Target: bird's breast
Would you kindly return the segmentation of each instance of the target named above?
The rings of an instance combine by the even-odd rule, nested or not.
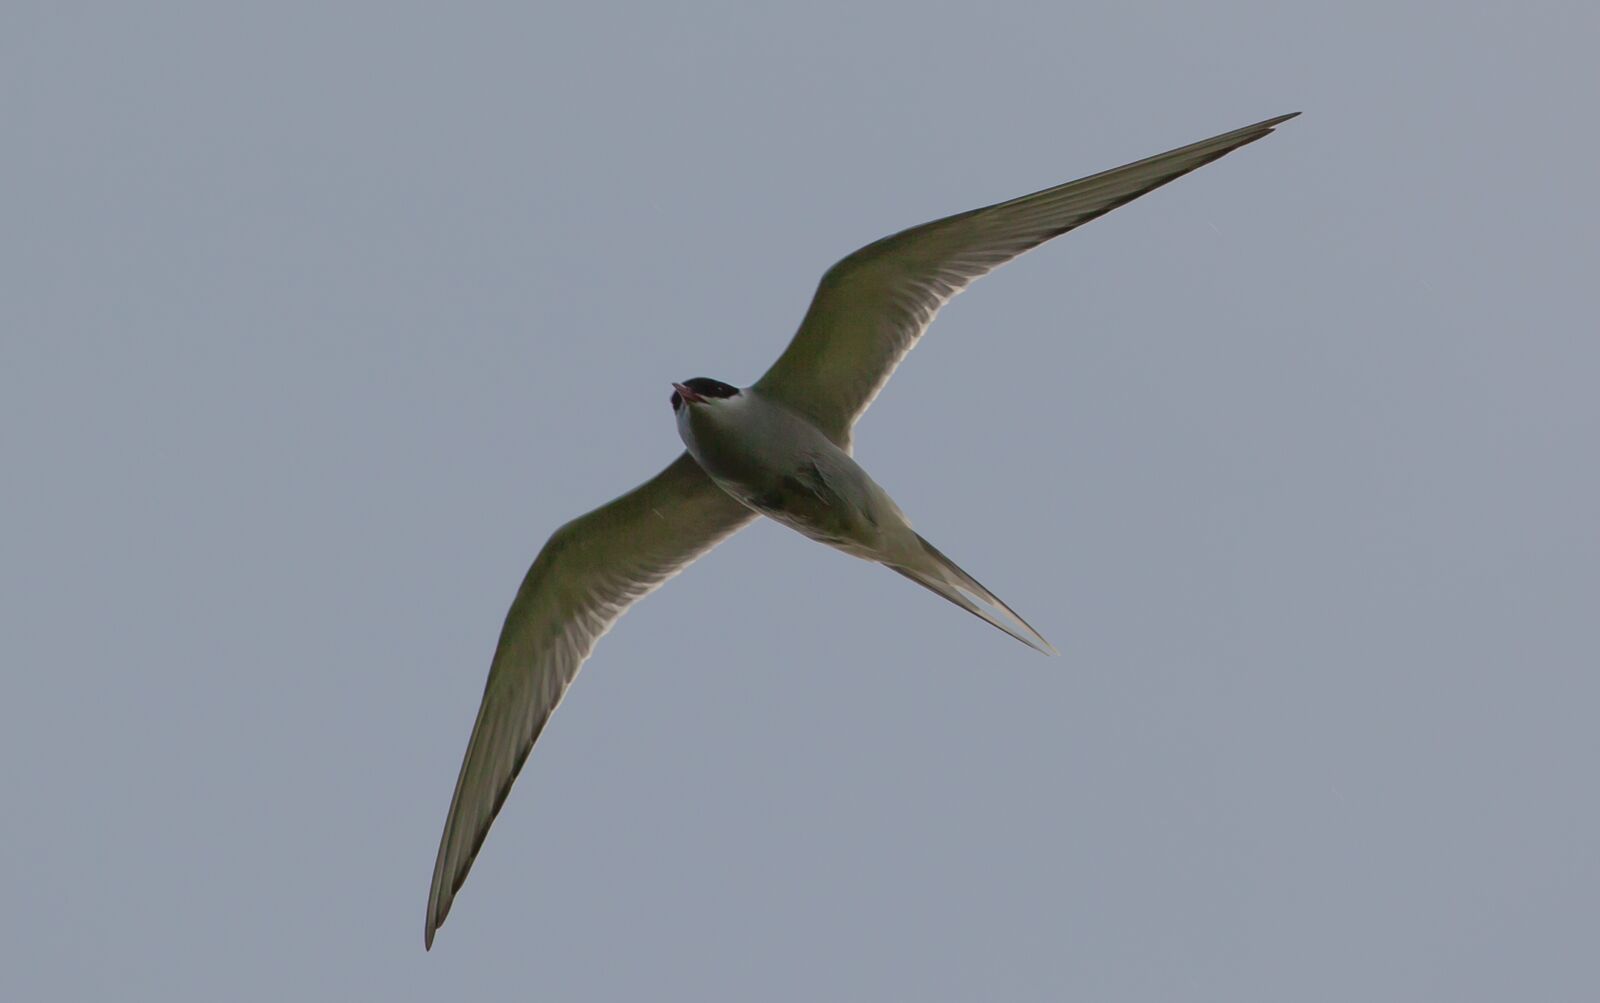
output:
[[[849,457],[806,420],[776,405],[756,401],[744,408],[709,405],[679,419],[680,433],[692,456],[718,485],[743,504],[818,541],[854,554],[878,546],[884,533],[903,520],[891,501]]]
[[[744,485],[758,492],[774,488],[780,480],[803,465],[806,457],[827,444],[822,434],[799,417],[776,404],[743,395],[737,398],[688,407],[678,420],[680,434],[691,454],[712,477],[720,481]]]

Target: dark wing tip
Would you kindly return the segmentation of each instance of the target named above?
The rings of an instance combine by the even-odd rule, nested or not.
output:
[[[508,775],[497,790],[490,812],[477,828],[464,862],[458,862],[446,881],[447,848],[458,821],[459,791],[453,799],[439,851],[428,904],[425,931],[425,950],[430,950],[437,929],[443,925],[452,907],[454,897],[460,890],[485,841],[492,824],[506,801],[532,750],[548,722],[548,718],[536,726],[532,736],[520,750]],[[463,776],[468,765],[463,763]]]
[[[1302,112],[1296,111],[1270,118],[1254,124],[1243,127],[1214,138],[1216,140],[1234,139],[1234,144],[1228,147],[1230,151],[1271,134],[1277,126],[1299,116]]]
[[[1296,111],[1270,118],[1254,124],[1243,127],[1232,132],[1215,138],[1220,139],[1236,137],[1237,141],[1229,150],[1242,146],[1271,134],[1277,126],[1299,116],[1302,112]]]

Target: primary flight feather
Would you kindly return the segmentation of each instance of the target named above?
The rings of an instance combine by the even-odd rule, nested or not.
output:
[[[945,303],[975,279],[1029,250],[1267,134],[1294,112],[1082,179],[901,231],[853,252],[826,271],[796,335],[770,370],[743,390],[707,377],[674,384],[671,402],[686,451],[644,485],[558,528],[537,556],[509,609],[446,819],[428,899],[424,944],[429,947],[533,744],[592,648],[628,607],[754,518],[763,514],[838,550],[885,565],[1040,651],[1054,652],[1048,642],[999,599],[917,534],[893,500],[850,457],[852,426]]]

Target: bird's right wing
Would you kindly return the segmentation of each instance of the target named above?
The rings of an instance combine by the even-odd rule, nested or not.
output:
[[[635,602],[755,517],[753,513],[715,485],[686,452],[649,482],[558,529],[539,553],[514,599],[503,628],[442,835],[428,901],[425,942],[430,947],[437,926],[442,924],[489,828],[541,730],[599,637]]]
[[[754,386],[805,415],[841,446],[848,446],[851,427],[946,302],[975,279],[1048,240],[1069,231],[1267,134],[1296,113],[1273,118],[1130,164],[1001,203],[933,221],[878,240],[845,257],[825,273],[799,329],[786,350]]]

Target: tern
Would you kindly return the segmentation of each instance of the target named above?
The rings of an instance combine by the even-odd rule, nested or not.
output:
[[[648,482],[557,529],[536,557],[508,611],[448,812],[427,903],[425,946],[430,946],[529,752],[596,642],[630,606],[760,514],[822,543],[894,570],[1042,652],[1055,649],[1008,606],[915,532],[895,502],[852,458],[852,427],[946,302],[976,279],[1027,251],[1270,133],[1293,112],[1088,177],[900,231],[857,250],[826,270],[794,338],[770,369],[748,388],[702,377],[674,384],[670,401],[686,451]]]

